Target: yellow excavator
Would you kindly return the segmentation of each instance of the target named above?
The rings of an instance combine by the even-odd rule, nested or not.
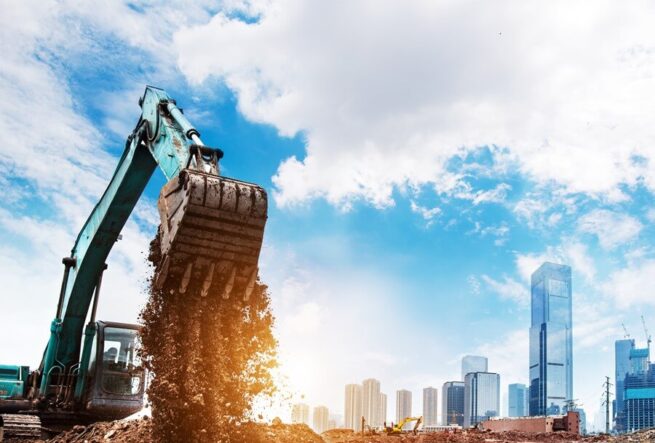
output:
[[[389,427],[386,427],[386,431],[387,435],[393,435],[397,436],[403,434],[403,429],[405,425],[414,421],[416,422],[411,432],[415,435],[418,431],[418,429],[422,423],[424,417],[420,416],[421,417],[409,417],[405,418],[398,423]]]

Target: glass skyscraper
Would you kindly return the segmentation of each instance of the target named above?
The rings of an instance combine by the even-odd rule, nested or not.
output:
[[[624,384],[626,375],[630,372],[631,363],[630,358],[631,351],[636,348],[634,339],[615,340],[615,377],[616,395],[614,403],[614,414],[615,430],[623,433],[626,429],[624,409]]]
[[[488,371],[488,361],[486,357],[480,356],[467,355],[462,358],[461,376],[461,380],[465,380],[466,374],[473,372],[484,372]]]
[[[528,415],[527,400],[528,398],[526,385],[516,383],[508,385],[508,417],[523,417]]]
[[[500,410],[500,377],[498,373],[480,372],[471,372],[466,375],[465,380],[464,420],[463,427],[469,427],[474,426],[480,422],[489,418],[499,416]]]
[[[442,424],[447,425],[456,424],[463,427],[464,417],[464,397],[465,385],[463,381],[450,381],[443,384],[442,391]]]
[[[531,280],[531,314],[529,372],[529,415],[555,415],[563,413],[567,400],[573,399],[572,384],[572,301],[571,270],[569,266],[546,262],[533,273]]]

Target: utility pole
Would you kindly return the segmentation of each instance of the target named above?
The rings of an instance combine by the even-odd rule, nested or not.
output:
[[[613,386],[610,382],[610,376],[605,376],[606,380],[603,386],[605,388],[603,404],[605,406],[606,420],[606,424],[605,433],[609,435],[610,429],[610,386]]]

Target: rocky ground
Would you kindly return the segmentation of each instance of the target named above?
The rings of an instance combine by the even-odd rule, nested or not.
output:
[[[319,436],[306,425],[288,425],[279,423],[272,425],[249,423],[236,426],[227,433],[232,437],[229,441],[246,441],[250,443],[505,443],[561,443],[570,442],[591,443],[602,442],[625,443],[636,443],[655,442],[655,429],[618,437],[608,436],[591,436],[583,437],[573,434],[562,433],[534,434],[519,432],[485,432],[473,430],[469,431],[430,433],[411,435],[391,436],[375,434],[364,435],[348,430],[338,429],[325,432]],[[87,427],[79,426],[50,440],[33,441],[29,443],[152,443],[152,420],[146,417],[141,419],[99,423]],[[9,441],[9,443],[27,443],[25,440]],[[206,441],[220,441],[207,436]],[[7,439],[2,443],[8,443]]]

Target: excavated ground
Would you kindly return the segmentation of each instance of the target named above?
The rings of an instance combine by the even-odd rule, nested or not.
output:
[[[554,443],[575,442],[588,443],[597,442],[634,443],[655,442],[655,430],[645,431],[625,436],[616,437],[604,435],[583,437],[575,434],[563,433],[542,433],[538,434],[512,431],[504,432],[486,432],[474,430],[461,431],[453,433],[445,432],[418,434],[417,435],[405,434],[398,436],[374,435],[361,435],[349,430],[332,430],[321,434],[325,443],[447,443],[490,443],[494,442],[501,443],[519,443]]]
[[[534,434],[519,432],[483,432],[474,430],[454,433],[441,432],[414,435],[406,434],[399,436],[373,435],[361,435],[349,430],[338,429],[325,432],[319,436],[306,425],[289,425],[281,424],[271,425],[251,423],[242,423],[224,431],[229,434],[250,443],[503,443],[562,443],[569,442],[592,443],[598,442],[635,443],[655,442],[655,430],[644,431],[619,437],[605,436],[582,437],[577,435],[564,433]],[[79,425],[67,432],[47,441],[47,443],[108,443],[154,443],[151,419],[146,417],[142,419],[99,423],[85,427]],[[25,439],[8,442],[11,443],[28,443]],[[46,443],[43,439],[31,443]]]

